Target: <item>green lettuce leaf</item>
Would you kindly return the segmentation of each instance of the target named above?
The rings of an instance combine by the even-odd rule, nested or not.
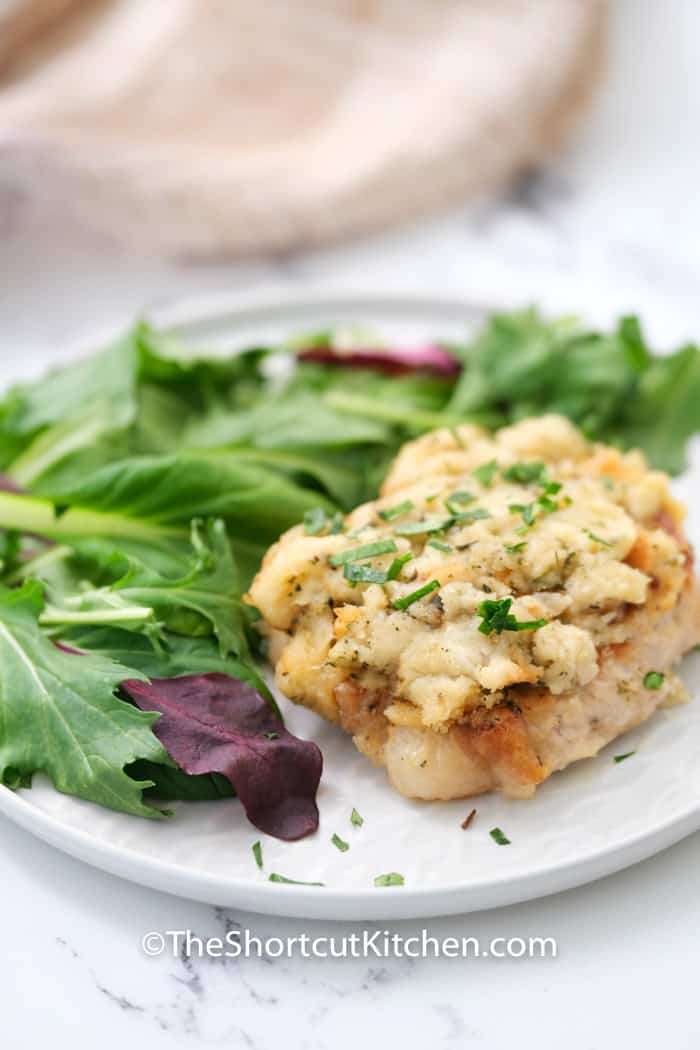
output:
[[[171,762],[150,728],[157,718],[151,713],[143,712],[115,696],[115,690],[134,670],[92,653],[81,657],[61,650],[45,637],[37,623],[43,604],[42,586],[30,580],[19,590],[0,590],[0,780],[9,787],[28,786],[34,773],[45,772],[57,790],[104,805],[109,808],[147,817],[160,817],[160,812],[144,804],[141,791],[151,783],[132,779],[123,771],[126,765],[140,759],[167,765]]]
[[[57,577],[55,563],[48,562],[45,578],[49,586],[51,605],[41,620],[51,626],[91,621],[123,623],[128,609],[141,609],[145,613],[140,619],[134,612],[133,621],[154,628],[160,623],[177,634],[194,636],[216,634],[222,654],[234,653],[242,658],[249,653],[245,632],[248,615],[240,596],[240,583],[223,522],[217,518],[204,524],[195,520],[192,525],[192,554],[188,562],[172,553],[166,556],[145,543],[121,545],[104,540],[75,542],[67,558],[69,568],[75,562],[74,585],[65,574],[65,564]],[[99,585],[91,587],[85,581],[85,573]],[[169,560],[169,573],[165,576],[162,570]]]

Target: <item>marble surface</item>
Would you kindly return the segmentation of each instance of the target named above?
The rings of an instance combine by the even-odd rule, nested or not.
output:
[[[423,925],[436,935],[551,936],[558,939],[558,958],[495,960],[225,960],[144,956],[140,941],[146,930],[189,929],[201,936],[221,935],[238,924],[260,936],[329,932],[333,924],[269,919],[214,909],[139,888],[82,866],[0,819],[2,1035],[11,1050],[47,1045],[76,1048],[224,1046],[268,1050],[282,1046],[321,1050],[394,1042],[411,1047],[465,1045],[487,1050],[565,1045],[572,1050],[596,1050],[629,1045],[644,1050],[666,1043],[681,1050],[696,1045],[700,1027],[696,1007],[699,835],[615,877],[540,901],[460,918],[389,924],[403,934]],[[298,254],[270,263],[192,265],[140,259],[87,232],[64,227],[59,216],[28,214],[20,195],[3,192],[0,165],[0,361],[20,356],[28,372],[51,356],[53,348],[111,328],[151,304],[179,295],[226,288],[247,296],[277,289],[418,290],[466,295],[497,303],[539,300],[551,309],[579,310],[603,321],[627,310],[639,310],[654,338],[667,345],[700,334],[700,206],[700,97],[695,72],[700,62],[700,10],[694,0],[670,0],[666,4],[620,0],[615,4],[610,74],[596,111],[575,146],[538,176],[521,182],[503,201],[462,210],[418,227],[317,255]]]

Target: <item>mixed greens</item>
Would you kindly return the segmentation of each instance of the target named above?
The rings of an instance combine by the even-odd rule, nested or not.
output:
[[[48,775],[57,789],[125,812],[161,817],[150,799],[217,799],[237,793],[254,824],[282,838],[298,838],[318,826],[314,799],[322,762],[316,747],[287,733],[257,667],[262,649],[244,593],[267,547],[287,528],[301,521],[308,535],[343,531],[343,513],[375,495],[386,466],[404,441],[435,427],[474,421],[490,427],[549,411],[568,415],[592,438],[645,451],[652,465],[677,474],[684,466],[686,440],[700,428],[700,351],[689,345],[664,358],[651,354],[635,318],[625,318],[612,333],[591,332],[570,319],[550,321],[531,311],[493,316],[476,338],[461,345],[431,346],[414,351],[359,346],[340,350],[332,332],[317,333],[282,347],[256,347],[224,358],[188,357],[174,339],[141,323],[101,353],[9,391],[0,404],[0,776],[7,787],[28,786],[37,771]],[[351,583],[373,581],[380,571],[361,560],[378,554],[377,545],[359,546],[349,544],[335,559]],[[519,508],[525,534],[535,515],[547,513],[554,492],[538,464],[522,464],[542,490],[536,503]],[[484,603],[482,631],[531,629],[498,603]],[[400,534],[441,532],[445,518],[402,525],[409,503],[382,511]],[[459,521],[478,514],[467,491],[454,493],[448,511]],[[434,581],[396,603],[403,608],[440,585]],[[485,464],[477,475],[489,485],[497,465]],[[400,573],[406,555],[382,574]]]

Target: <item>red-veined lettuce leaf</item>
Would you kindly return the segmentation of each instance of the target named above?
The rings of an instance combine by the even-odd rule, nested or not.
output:
[[[151,679],[150,683],[131,679],[122,683],[122,688],[140,709],[162,714],[152,729],[167,752],[182,769],[189,774],[221,773],[230,781],[250,820],[260,830],[278,838],[290,841],[305,837],[318,829],[318,812],[315,797],[322,770],[322,754],[314,743],[300,740],[287,731],[269,705],[252,686],[221,673]]]

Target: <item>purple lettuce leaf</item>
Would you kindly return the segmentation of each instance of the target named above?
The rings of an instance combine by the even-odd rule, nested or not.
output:
[[[426,372],[448,378],[455,378],[461,372],[461,365],[446,349],[437,345],[430,345],[420,348],[355,348],[347,350],[328,345],[312,347],[298,351],[297,356],[299,360],[317,362],[345,367],[370,368],[390,374],[405,374],[413,372]]]
[[[322,754],[314,743],[300,740],[288,732],[268,704],[253,687],[223,673],[208,673],[170,678],[157,678],[147,682],[127,679],[121,687],[140,709],[162,714],[152,729],[170,756],[188,774],[221,773],[230,781],[251,822],[263,832],[287,841],[297,840],[317,831],[319,817],[315,798],[322,770]]]

